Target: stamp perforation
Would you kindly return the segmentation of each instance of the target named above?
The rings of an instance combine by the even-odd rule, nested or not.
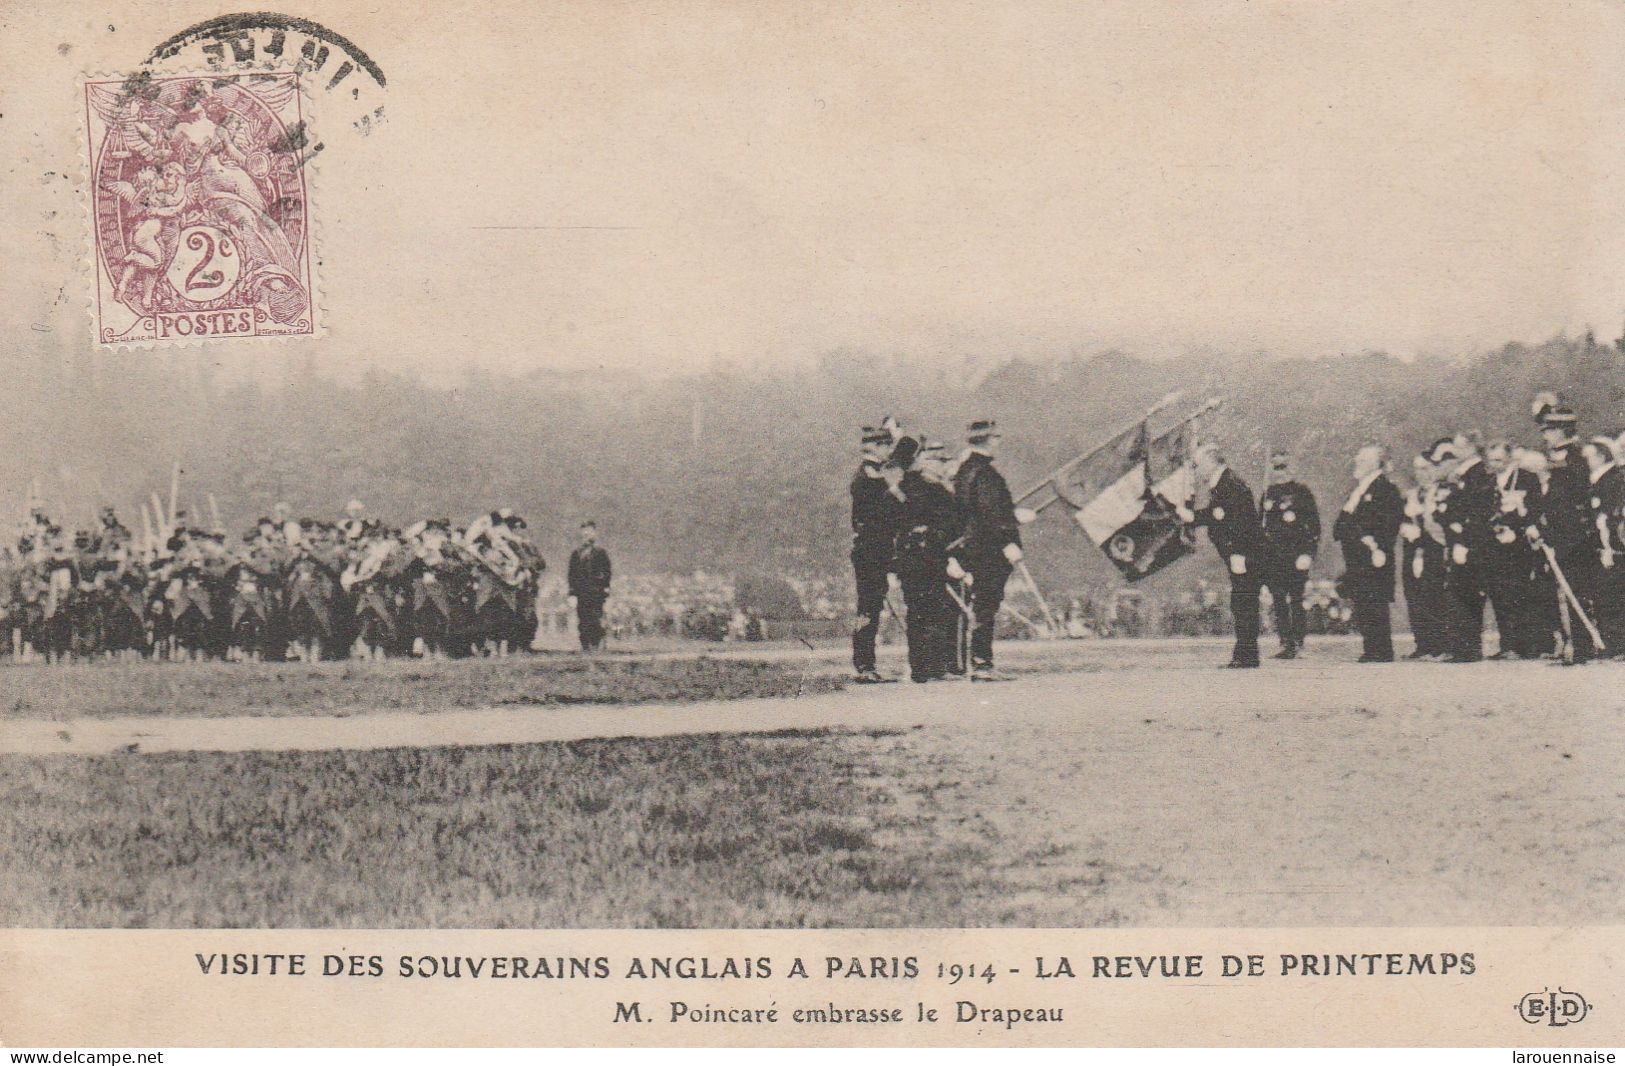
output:
[[[318,275],[320,224],[312,119],[308,80],[298,71],[213,71],[140,72],[135,75],[87,73],[76,80],[86,150],[82,157],[81,192],[88,230],[84,264],[93,275],[85,297],[95,346],[112,350],[204,346],[218,340],[284,340],[321,335],[326,319]],[[237,277],[225,294],[239,296],[235,306],[223,307],[218,294],[196,311],[190,304],[155,314],[151,297],[127,304],[107,250],[109,195],[101,180],[110,122],[97,108],[95,94],[150,95],[165,108],[158,94],[184,91],[183,106],[199,108],[229,87],[235,108],[214,102],[214,116],[236,128],[249,124],[240,112],[258,107],[261,131],[280,130],[278,142],[260,144],[252,163],[265,170],[275,161],[274,153],[290,157],[284,168],[297,177],[297,194],[281,191],[271,204],[257,194],[263,173],[250,180],[252,165],[237,171],[216,161],[208,205],[237,223],[223,222],[213,213],[193,213],[192,248],[204,254],[226,253],[216,262],[245,270],[252,262],[257,272]],[[158,191],[150,167],[140,172],[151,197],[143,209],[157,216],[194,196],[193,171],[173,160],[165,162],[170,190],[186,175],[186,194]],[[154,254],[131,256],[148,292],[161,293],[172,306],[175,301],[154,277]],[[160,227],[164,239],[156,243],[168,275],[180,254],[175,226]],[[288,96],[276,108],[244,83],[284,82]],[[278,212],[296,211],[300,237],[293,261]],[[220,271],[203,271],[201,265],[186,278],[189,284],[201,274],[203,283],[225,280]],[[302,288],[302,316],[286,317],[297,288]],[[160,148],[147,162],[163,161],[168,149]],[[179,122],[170,114],[168,134],[174,136]],[[182,155],[192,150],[189,142],[177,139]],[[132,196],[127,180],[117,195]],[[219,135],[212,118],[202,125]]]

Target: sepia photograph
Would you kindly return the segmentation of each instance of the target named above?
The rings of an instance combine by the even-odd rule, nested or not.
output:
[[[0,3],[6,268],[0,279],[0,925],[15,930],[1191,930],[1622,926],[1625,916],[1625,64],[1625,7],[1608,0],[1547,2],[623,3],[408,5],[396,11],[340,0],[247,14],[181,1]],[[1474,956],[1444,941],[1402,963],[1412,977],[1471,977]],[[1384,955],[1336,950],[1292,965],[1393,975]]]

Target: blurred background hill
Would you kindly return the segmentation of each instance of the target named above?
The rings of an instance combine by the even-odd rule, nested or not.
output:
[[[908,427],[957,443],[968,417],[995,416],[1007,431],[1001,465],[1018,491],[1176,388],[1191,405],[1212,394],[1226,401],[1207,426],[1255,492],[1261,489],[1264,449],[1285,446],[1328,514],[1347,492],[1349,458],[1367,440],[1390,444],[1402,483],[1412,454],[1428,442],[1461,426],[1535,445],[1528,400],[1541,388],[1561,390],[1593,429],[1625,427],[1625,357],[1620,343],[1587,336],[1511,345],[1470,358],[1392,359],[1381,354],[1285,359],[1207,352],[1150,360],[1115,350],[1041,362],[1015,359],[974,371],[857,351],[834,352],[804,368],[715,368],[707,373],[653,378],[586,371],[508,376],[470,370],[453,383],[432,383],[376,371],[336,379],[295,358],[281,375],[222,375],[195,355],[15,356],[0,428],[0,514],[21,517],[30,481],[37,478],[46,507],[65,524],[85,524],[97,502],[111,503],[138,529],[135,501],[167,491],[171,463],[182,465],[182,506],[202,505],[213,492],[233,533],[285,500],[297,515],[334,517],[353,496],[396,525],[436,514],[463,521],[482,510],[509,505],[526,517],[547,558],[560,567],[582,518],[596,519],[622,573],[715,571],[741,575],[840,576],[846,572],[848,493],[858,426],[891,412]],[[1114,582],[1110,568],[1058,512],[1029,530],[1029,556],[1042,582],[1082,588]],[[1327,544],[1316,572],[1329,577],[1341,568]],[[1191,580],[1189,562],[1153,579]],[[1202,573],[1214,564],[1205,548],[1198,557]]]

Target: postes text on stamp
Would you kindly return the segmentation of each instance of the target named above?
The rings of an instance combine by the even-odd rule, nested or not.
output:
[[[305,161],[308,137],[297,73],[277,73],[155,77],[145,73],[125,79],[85,82],[95,283],[93,294],[97,342],[106,345],[160,345],[248,337],[313,335],[318,328],[311,262],[312,219]]]

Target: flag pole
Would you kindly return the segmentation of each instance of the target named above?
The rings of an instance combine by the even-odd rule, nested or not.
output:
[[[1116,432],[1099,445],[1058,468],[1015,500],[1016,506],[1021,506],[1047,488],[1051,490],[1050,497],[1037,504],[1028,504],[1029,509],[1037,513],[1063,498],[1054,488],[1057,481],[1068,472],[1092,458],[1149,420],[1151,416],[1179,400],[1183,394],[1176,392],[1168,395],[1130,424]],[[1222,406],[1223,401],[1214,396],[1184,417],[1159,431],[1155,437],[1159,439],[1201,418]]]
[[[1046,600],[1041,593],[1025,561],[1024,559],[1016,564],[1017,568],[1038,605],[1052,636],[1059,634],[1060,628],[1054,614]]]

